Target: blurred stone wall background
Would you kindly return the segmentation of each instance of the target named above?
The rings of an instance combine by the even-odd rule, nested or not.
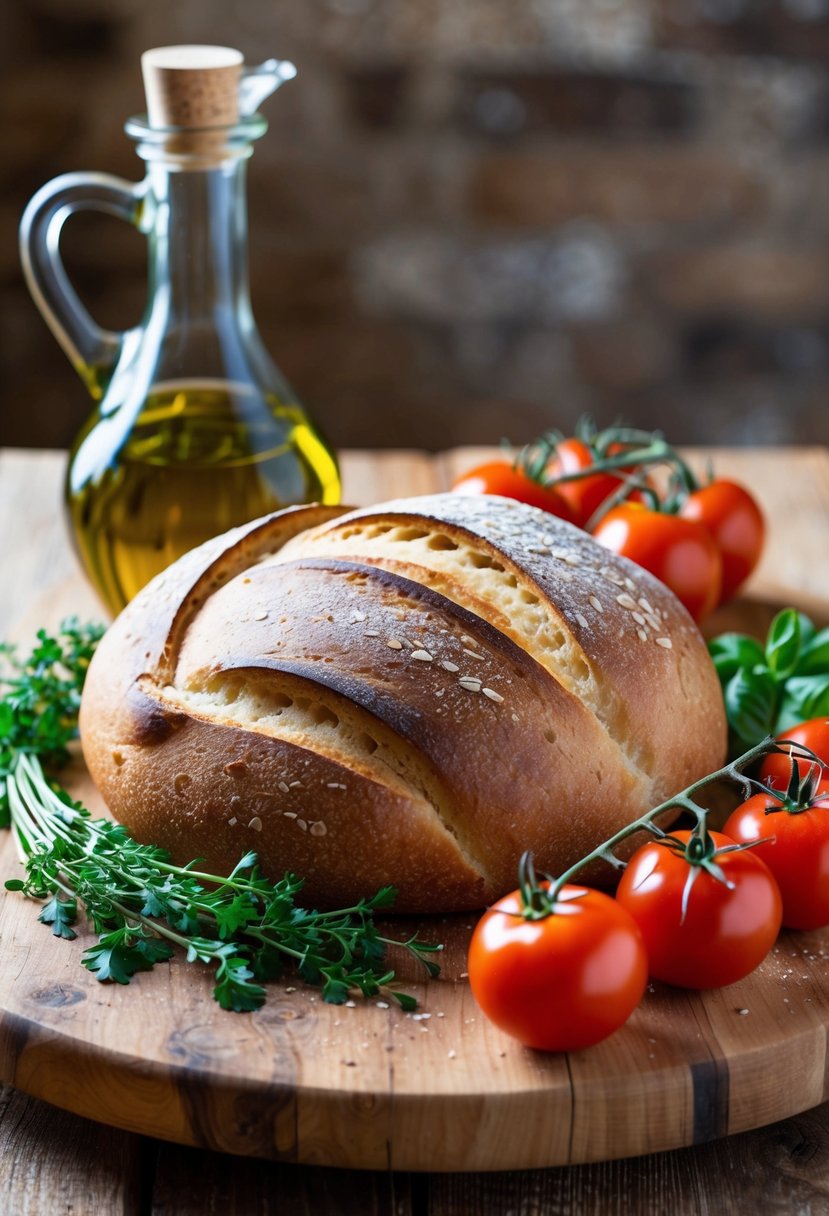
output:
[[[296,60],[300,77],[265,105],[271,132],[258,144],[249,175],[253,300],[263,337],[284,372],[339,446],[406,444],[435,449],[461,442],[524,441],[548,426],[570,427],[579,413],[661,427],[680,441],[742,443],[829,441],[829,0],[173,0],[17,0],[3,11],[0,287],[0,443],[66,445],[89,412],[84,390],[30,303],[17,267],[16,226],[23,203],[40,184],[61,171],[94,168],[138,178],[141,166],[121,129],[125,116],[143,109],[138,54],[151,45],[196,41],[237,44],[254,63],[272,54]],[[67,227],[64,256],[84,297],[102,324],[135,324],[144,303],[144,240],[116,221],[80,216]]]

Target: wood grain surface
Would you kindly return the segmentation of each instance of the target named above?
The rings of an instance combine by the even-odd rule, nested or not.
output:
[[[566,1057],[528,1053],[487,1025],[476,1011],[463,978],[465,944],[472,918],[432,921],[428,932],[448,942],[443,977],[436,983],[414,987],[431,1017],[421,1020],[369,1004],[343,1010],[323,1005],[316,993],[291,983],[275,984],[266,1009],[248,1018],[224,1014],[210,1000],[208,975],[181,962],[140,977],[126,990],[101,985],[78,965],[81,943],[60,943],[35,921],[35,908],[5,893],[0,908],[0,1077],[67,1110],[137,1132],[235,1153],[373,1169],[488,1170],[601,1160],[709,1140],[815,1106],[826,1098],[825,1048],[829,1001],[825,975],[826,935],[786,935],[756,976],[720,992],[690,995],[655,987],[624,1031],[594,1049]],[[60,458],[4,452],[0,457],[0,521],[9,540],[0,603],[0,635],[26,638],[39,624],[53,624],[68,611],[98,616],[98,609],[74,568],[56,503]],[[829,567],[812,559],[824,549],[829,519],[829,456],[820,450],[713,453],[719,470],[752,482],[771,515],[797,520],[797,533],[772,529],[766,557],[744,603],[730,610],[730,619],[763,626],[773,602],[829,602]],[[438,487],[482,453],[467,451],[432,458],[419,454],[351,454],[344,462],[346,492],[359,502]],[[448,1178],[430,1182],[430,1211],[476,1211],[473,1184]],[[17,862],[8,837],[0,845],[0,878],[15,873]]]

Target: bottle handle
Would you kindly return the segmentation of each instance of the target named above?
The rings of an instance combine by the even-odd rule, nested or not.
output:
[[[91,210],[113,215],[139,227],[144,191],[144,182],[134,183],[111,175],[98,173],[68,173],[60,176],[43,186],[28,203],[22,216],[20,230],[20,256],[27,285],[38,308],[59,343],[94,398],[99,398],[121,351],[124,334],[99,327],[93,319],[70,282],[60,256],[59,245],[62,228],[68,217],[78,210]]]

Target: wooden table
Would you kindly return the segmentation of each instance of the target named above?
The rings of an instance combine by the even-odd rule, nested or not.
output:
[[[61,1213],[281,1213],[386,1213],[413,1216],[512,1212],[519,1216],[541,1213],[737,1213],[754,1211],[761,1201],[769,1214],[829,1212],[829,1104],[773,1126],[691,1149],[595,1165],[502,1174],[407,1175],[326,1170],[239,1159],[155,1141],[88,1122],[0,1086],[0,1210],[10,1216]],[[68,594],[80,617],[100,616],[100,609],[78,573],[65,539],[58,503],[63,457],[58,453],[0,452],[0,516],[7,538],[0,602],[0,637],[28,637],[37,625],[55,625],[55,602]],[[829,523],[829,452],[813,449],[768,450],[711,453],[719,470],[751,483],[774,520],[786,520],[787,529],[774,525],[764,560],[748,592],[758,599],[757,620],[768,614],[760,601],[796,602],[825,616],[829,595],[829,563],[812,559],[825,554]],[[441,488],[484,453],[467,449],[433,457],[420,453],[346,453],[343,461],[346,499],[360,502]]]

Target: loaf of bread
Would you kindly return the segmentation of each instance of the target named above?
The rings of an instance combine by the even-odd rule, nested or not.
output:
[[[397,910],[434,912],[477,908],[515,886],[517,859],[530,848],[540,869],[558,873],[631,819],[724,761],[726,728],[718,681],[697,627],[670,591],[642,569],[604,550],[587,534],[537,509],[505,499],[444,494],[398,501],[358,510],[320,506],[291,508],[217,537],[179,560],[143,590],[108,630],[90,667],[81,710],[82,743],[89,768],[113,813],[138,839],[164,846],[180,862],[201,857],[211,872],[225,873],[251,848],[274,879],[289,870],[305,877],[307,901],[320,906],[346,905],[390,882],[398,888]]]

